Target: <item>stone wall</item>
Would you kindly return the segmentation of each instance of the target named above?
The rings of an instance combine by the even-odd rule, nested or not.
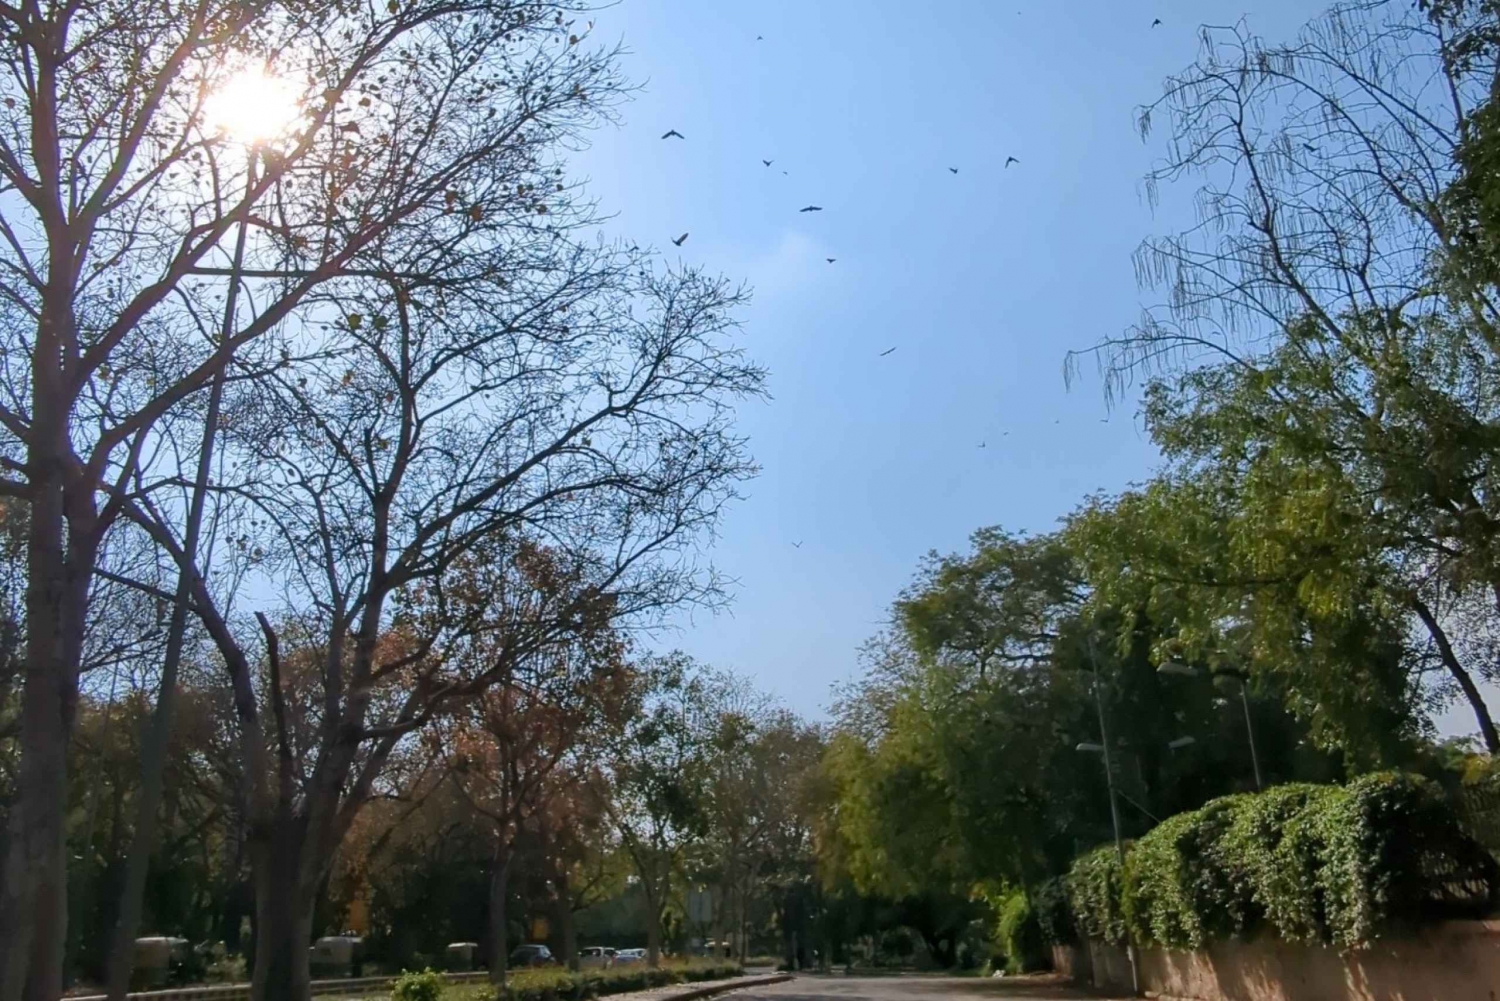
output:
[[[1411,936],[1380,939],[1370,949],[1346,954],[1332,948],[1289,944],[1268,935],[1248,941],[1217,942],[1202,951],[1184,952],[1152,948],[1140,950],[1137,956],[1141,991],[1163,998],[1200,1001],[1494,1001],[1500,998],[1500,921],[1447,922]],[[1058,970],[1112,991],[1130,991],[1129,961],[1124,949],[1095,942],[1086,949],[1058,949],[1055,959]]]

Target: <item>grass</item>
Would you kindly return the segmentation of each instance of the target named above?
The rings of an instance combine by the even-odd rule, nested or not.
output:
[[[652,970],[643,963],[604,970],[587,970],[574,973],[560,967],[533,968],[509,973],[503,995],[497,1000],[495,988],[486,983],[447,986],[443,994],[443,1001],[576,1001],[676,984],[721,979],[739,975],[744,971],[737,965],[709,960],[664,960],[658,969]]]

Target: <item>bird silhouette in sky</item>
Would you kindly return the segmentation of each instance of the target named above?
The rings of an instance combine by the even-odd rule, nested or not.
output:
[[[831,264],[835,263],[836,259],[831,257],[825,259],[827,263]]]
[[[1016,157],[1012,156],[1008,156],[1005,162],[1004,166],[1007,170],[1012,163],[1017,163],[1021,162]]]
[[[986,448],[986,442],[981,442],[979,443],[978,448],[982,449]]]
[[[764,40],[763,36],[759,35],[758,34],[755,40],[760,41]]]
[[[686,139],[683,135],[675,129],[671,129],[661,136],[663,140],[674,137],[680,139]]]
[[[895,351],[896,347],[894,346],[884,351],[879,353],[879,357],[884,357],[889,355]]]
[[[792,542],[793,547],[799,549],[803,546],[803,541],[798,541]]]
[[[948,168],[951,173],[956,175],[959,171],[957,167],[950,167]]]
[[[1006,431],[1002,432],[1002,437],[1008,436],[1010,433],[1009,431]]]
[[[821,206],[809,205],[799,210],[800,213],[818,212],[823,210]]]
[[[762,159],[763,165],[767,167],[772,166],[773,160],[767,159]]]
[[[1154,28],[1161,25],[1163,23],[1159,17],[1153,20],[1151,27]]]
[[[686,231],[681,236],[672,240],[673,244],[679,247],[685,242],[689,235]]]

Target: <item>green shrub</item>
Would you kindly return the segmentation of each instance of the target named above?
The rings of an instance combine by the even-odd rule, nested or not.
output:
[[[690,982],[724,979],[744,973],[738,964],[708,961],[695,961],[686,963],[671,963],[655,969],[642,965],[632,965],[614,969],[573,972],[557,967],[519,971],[508,977],[506,985],[497,992],[495,1001],[575,1001]]]
[[[1241,799],[1229,829],[1221,835],[1216,854],[1239,900],[1248,900],[1243,925],[1246,932],[1266,920],[1279,929],[1294,929],[1308,912],[1305,906],[1306,895],[1294,885],[1311,862],[1304,856],[1301,862],[1286,868],[1289,856],[1278,854],[1285,833],[1292,820],[1306,809],[1309,801],[1338,794],[1335,787],[1306,784],[1287,784]],[[1283,874],[1292,877],[1292,883],[1282,887]]]
[[[1079,929],[1086,937],[1119,944],[1125,940],[1126,928],[1121,907],[1121,865],[1114,845],[1105,845],[1076,859],[1066,878],[1066,884],[1072,909]]]
[[[391,1001],[439,1001],[446,986],[445,978],[439,973],[429,968],[420,972],[412,971],[405,971],[393,982],[391,992]]]
[[[1493,904],[1497,885],[1495,860],[1462,832],[1456,813],[1439,788],[1429,780],[1411,774],[1383,773],[1364,776],[1346,786],[1341,797],[1331,800],[1323,838],[1324,852],[1318,873],[1322,887],[1328,937],[1339,946],[1360,946],[1375,938],[1384,924],[1391,920],[1420,921],[1448,915],[1467,905],[1480,912]],[[1453,893],[1450,886],[1483,886],[1478,893]]]
[[[1017,889],[1009,893],[1000,903],[997,930],[999,943],[1005,955],[1007,973],[1018,974],[1044,969],[1049,965],[1049,955],[1038,917],[1025,891]]]
[[[1343,948],[1364,948],[1394,921],[1414,923],[1456,916],[1479,916],[1494,908],[1500,888],[1500,864],[1463,830],[1452,804],[1435,784],[1416,775],[1384,773],[1365,776],[1344,787],[1288,785],[1254,795],[1226,797],[1197,810],[1169,818],[1132,846],[1122,871],[1112,847],[1100,848],[1076,860],[1065,882],[1078,927],[1089,937],[1117,943],[1125,939],[1183,949],[1201,947],[1206,941],[1245,933],[1263,921],[1288,941],[1333,943]]]
[[[1201,809],[1169,818],[1134,844],[1124,867],[1121,908],[1130,936],[1139,941],[1154,941],[1173,948],[1192,949],[1201,947],[1208,938],[1233,936],[1245,930],[1250,902],[1249,895],[1232,877],[1218,845],[1248,797],[1232,796],[1210,802]]]
[[[1076,920],[1071,908],[1065,883],[1062,878],[1054,877],[1039,884],[1029,892],[1032,907],[1036,914],[1044,941],[1049,945],[1075,945],[1078,940]]]

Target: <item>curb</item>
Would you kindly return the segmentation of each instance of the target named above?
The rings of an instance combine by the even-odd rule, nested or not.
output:
[[[689,990],[665,996],[661,1001],[691,1001],[745,988],[764,986],[786,982],[795,979],[794,975],[789,973],[771,975],[741,979],[734,982],[723,982],[711,983]],[[625,1000],[630,997],[629,993],[619,996]]]

